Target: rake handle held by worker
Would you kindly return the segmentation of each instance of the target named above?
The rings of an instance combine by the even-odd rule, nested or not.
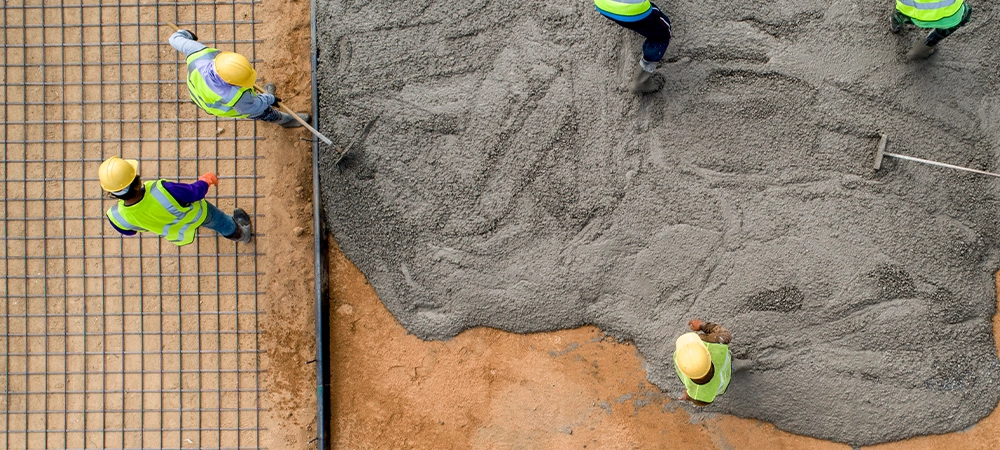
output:
[[[322,141],[328,145],[332,145],[332,141],[313,127],[283,103],[276,100],[274,103],[279,109],[288,114],[295,120],[302,125]],[[171,22],[167,22],[165,24],[175,31],[181,31],[181,29],[175,24]],[[258,92],[265,92],[260,86],[255,84],[254,87]],[[193,37],[195,33],[191,33]]]
[[[280,109],[289,114],[297,121],[328,145],[332,144],[331,140],[327,138],[305,121],[297,114],[281,102],[276,99],[275,103]],[[265,92],[265,89],[256,84],[254,86],[254,89],[260,92]]]

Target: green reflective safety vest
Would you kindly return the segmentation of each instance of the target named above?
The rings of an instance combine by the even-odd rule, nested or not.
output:
[[[201,108],[207,112],[219,117],[228,117],[245,118],[249,115],[237,112],[233,107],[247,90],[253,89],[231,85],[227,83],[216,86],[210,86],[202,72],[212,70],[212,63],[220,50],[213,48],[206,48],[187,56],[188,73],[187,84],[191,99]]]
[[[207,218],[208,210],[204,199],[185,207],[178,203],[163,187],[163,180],[145,182],[145,196],[136,204],[129,206],[125,206],[124,201],[120,200],[107,211],[107,216],[119,229],[156,233],[171,242],[179,246],[190,244],[196,236],[198,227],[202,225]]]
[[[963,0],[896,0],[896,9],[901,13],[913,19],[923,22],[933,22],[945,18],[953,16],[960,11],[964,2]]]
[[[614,14],[624,16],[634,16],[648,11],[651,7],[649,0],[595,0],[595,6],[604,11]]]
[[[676,358],[676,351],[674,354],[674,363],[676,372],[685,386],[689,397],[692,399],[707,403],[711,403],[716,397],[725,393],[731,378],[732,372],[731,356],[727,345],[707,342],[704,342],[710,353],[715,370],[713,378],[706,384],[700,385],[695,383],[680,371]]]

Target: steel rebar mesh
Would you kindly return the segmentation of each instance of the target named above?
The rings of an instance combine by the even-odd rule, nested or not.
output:
[[[255,245],[237,245],[202,227],[194,244],[180,248],[151,234],[120,238],[103,215],[113,201],[103,198],[96,171],[102,160],[113,155],[139,159],[142,178],[192,182],[206,170],[218,173],[221,186],[210,189],[208,200],[227,213],[238,205],[253,215],[257,208],[257,151],[254,121],[217,120],[196,109],[187,98],[185,58],[167,44],[169,21],[194,30],[205,44],[254,56],[254,2],[101,2],[97,0],[7,0],[1,9],[3,149],[0,213],[3,217],[0,296],[0,448],[261,448],[260,378],[266,362],[258,347],[260,283]]]

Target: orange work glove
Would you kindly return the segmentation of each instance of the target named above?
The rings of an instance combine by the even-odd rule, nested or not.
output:
[[[218,186],[218,177],[214,173],[210,172],[206,172],[206,173],[199,177],[198,180],[203,181],[212,186]]]
[[[693,319],[695,320],[690,320],[688,323],[689,328],[693,331],[698,331],[700,330],[703,323],[701,320]]]

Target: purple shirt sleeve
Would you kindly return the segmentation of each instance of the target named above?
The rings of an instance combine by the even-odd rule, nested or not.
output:
[[[209,185],[205,182],[200,180],[190,184],[184,183],[177,183],[166,181],[163,182],[164,189],[182,205],[186,206],[203,199],[207,193]]]
[[[108,220],[112,227],[118,232],[123,235],[130,236],[137,234],[137,232],[133,230],[124,230],[118,227],[109,219]]]

